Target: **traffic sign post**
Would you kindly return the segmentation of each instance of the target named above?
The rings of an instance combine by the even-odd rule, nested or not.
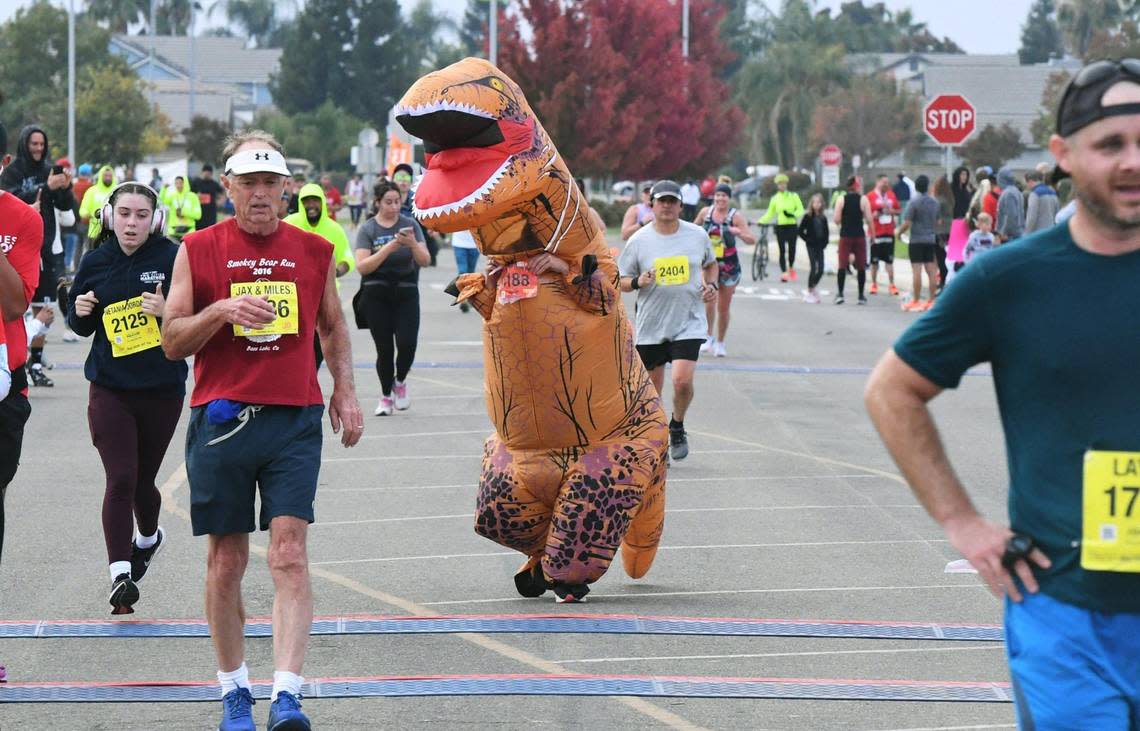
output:
[[[976,111],[973,105],[961,94],[945,94],[937,96],[927,104],[923,111],[923,128],[927,135],[944,148],[944,158],[948,179],[951,175],[950,147],[960,145],[973,134],[976,128]]]
[[[839,187],[839,171],[842,160],[842,153],[839,147],[833,144],[828,144],[821,149],[819,155],[821,166],[821,187],[833,189]]]

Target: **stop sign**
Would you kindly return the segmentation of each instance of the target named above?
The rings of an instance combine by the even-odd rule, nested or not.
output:
[[[975,130],[976,115],[974,107],[964,96],[956,94],[949,94],[936,97],[925,108],[923,114],[924,131],[936,142],[943,145],[958,145],[965,141]]]
[[[840,148],[833,144],[828,144],[820,150],[819,157],[823,166],[839,166],[842,160],[842,154]]]

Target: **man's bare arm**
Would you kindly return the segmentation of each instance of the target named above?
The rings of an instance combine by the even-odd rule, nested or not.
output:
[[[317,319],[317,328],[322,350],[334,382],[334,388],[329,405],[329,417],[334,432],[339,432],[343,426],[342,445],[353,446],[358,442],[363,430],[363,416],[356,397],[352,367],[351,347],[349,335],[335,283],[334,263],[330,262],[328,275]]]

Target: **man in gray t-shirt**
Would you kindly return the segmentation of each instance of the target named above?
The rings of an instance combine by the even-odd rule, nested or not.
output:
[[[700,347],[705,339],[707,327],[704,303],[716,300],[719,268],[710,240],[704,229],[680,219],[681,205],[680,188],[674,181],[662,180],[653,185],[650,196],[655,220],[632,235],[618,259],[622,292],[638,291],[635,325],[637,350],[659,394],[663,393],[665,363],[672,363],[673,411],[670,421],[670,454],[673,460],[683,459],[689,453],[683,420],[693,396],[693,377]]]
[[[909,247],[909,258],[912,265],[912,299],[903,305],[903,309],[909,311],[923,311],[932,307],[935,296],[938,276],[935,232],[942,211],[938,200],[928,195],[929,178],[921,174],[915,181],[916,195],[910,202],[904,215],[904,221],[899,230],[900,235],[910,230]],[[922,273],[925,269],[927,274],[929,298],[926,302],[921,301],[922,283]]]

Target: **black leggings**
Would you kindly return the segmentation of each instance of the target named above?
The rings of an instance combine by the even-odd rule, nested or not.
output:
[[[365,286],[362,298],[369,328],[374,341],[377,353],[376,367],[383,394],[387,396],[391,395],[394,381],[404,382],[414,361],[417,344],[420,319],[419,293],[417,286],[394,286],[375,284]]]
[[[102,509],[102,524],[109,563],[130,560],[135,521],[140,535],[151,536],[157,531],[161,499],[155,480],[182,412],[183,396],[111,389],[92,383],[89,390],[88,420],[93,443],[100,455],[106,475],[106,486]]]
[[[847,273],[846,267],[840,267],[837,272],[838,293],[841,297],[844,293],[845,281]],[[860,297],[864,296],[864,291],[866,275],[866,268],[858,268],[857,273],[858,294]]]
[[[822,278],[824,271],[824,258],[825,246],[813,246],[809,244],[806,246],[809,257],[810,265],[810,270],[808,282],[808,287],[813,290]]]
[[[779,261],[781,272],[785,272],[790,268],[794,268],[794,263],[796,255],[797,241],[797,226],[793,224],[789,225],[776,225],[775,230],[776,236],[779,247]]]
[[[4,400],[0,401],[0,551],[2,551],[5,524],[4,507],[4,497],[7,487],[14,478],[18,467],[21,451],[25,425],[31,413],[31,408],[28,398],[20,393],[24,386],[18,383],[13,385],[13,390]]]

